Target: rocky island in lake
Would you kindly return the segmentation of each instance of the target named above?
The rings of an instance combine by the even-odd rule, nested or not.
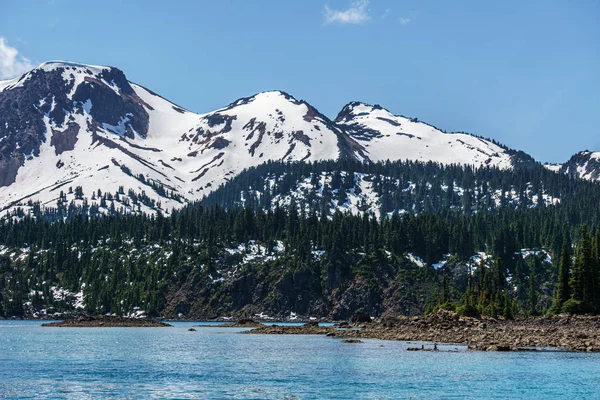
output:
[[[42,324],[43,327],[168,327],[172,325],[152,318],[131,318],[119,316],[79,316],[79,317],[62,321],[46,323]]]

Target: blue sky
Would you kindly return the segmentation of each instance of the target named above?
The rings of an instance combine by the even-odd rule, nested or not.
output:
[[[355,100],[379,104],[396,114],[415,117],[449,131],[465,131],[493,138],[529,153],[541,161],[561,162],[580,149],[600,150],[600,2],[593,0],[562,1],[554,0],[498,1],[288,0],[148,1],[3,0],[0,6],[0,76],[6,78],[42,61],[59,59],[119,67],[132,80],[195,112],[206,112],[223,106],[238,98],[266,90],[281,89],[306,100],[333,119],[346,102]]]

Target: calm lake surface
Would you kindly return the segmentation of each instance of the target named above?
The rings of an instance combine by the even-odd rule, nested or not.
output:
[[[176,323],[170,328],[42,328],[39,321],[0,321],[0,398],[237,398],[241,399],[358,398],[372,399],[391,398],[474,398],[497,399],[600,398],[600,355],[562,352],[548,353],[496,353],[466,352],[462,346],[441,346],[442,351],[458,348],[458,352],[410,352],[405,349],[415,343],[368,340],[360,344],[344,344],[339,340],[322,336],[268,335],[243,335],[241,329],[223,328],[197,328],[197,332],[188,332],[187,328],[200,323]]]

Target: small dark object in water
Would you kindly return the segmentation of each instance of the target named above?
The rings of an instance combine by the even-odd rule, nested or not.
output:
[[[434,351],[431,349],[427,349],[423,347],[419,348],[420,347],[410,347],[406,349],[408,350],[406,351]]]
[[[531,352],[542,351],[537,348],[531,347],[519,347],[518,346],[517,351],[530,352]]]
[[[193,328],[189,328],[188,331],[193,332],[195,332],[197,330]]]
[[[364,342],[358,339],[344,339],[340,342],[345,343],[362,343]]]

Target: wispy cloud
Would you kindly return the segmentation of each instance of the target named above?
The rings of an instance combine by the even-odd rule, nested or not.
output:
[[[30,60],[19,53],[17,49],[8,45],[7,41],[4,37],[0,37],[0,79],[8,79],[16,77],[34,68],[34,66]]]
[[[325,20],[327,24],[339,23],[342,24],[360,24],[364,23],[370,19],[368,11],[369,0],[356,0],[351,5],[351,7],[345,10],[336,10],[330,9],[328,5],[325,5],[324,12]]]
[[[388,9],[385,9],[381,16],[382,19],[384,19],[388,17],[392,10],[391,8],[386,8]]]
[[[400,18],[400,22],[402,25],[406,25],[411,22],[411,19],[407,17],[402,17]]]

